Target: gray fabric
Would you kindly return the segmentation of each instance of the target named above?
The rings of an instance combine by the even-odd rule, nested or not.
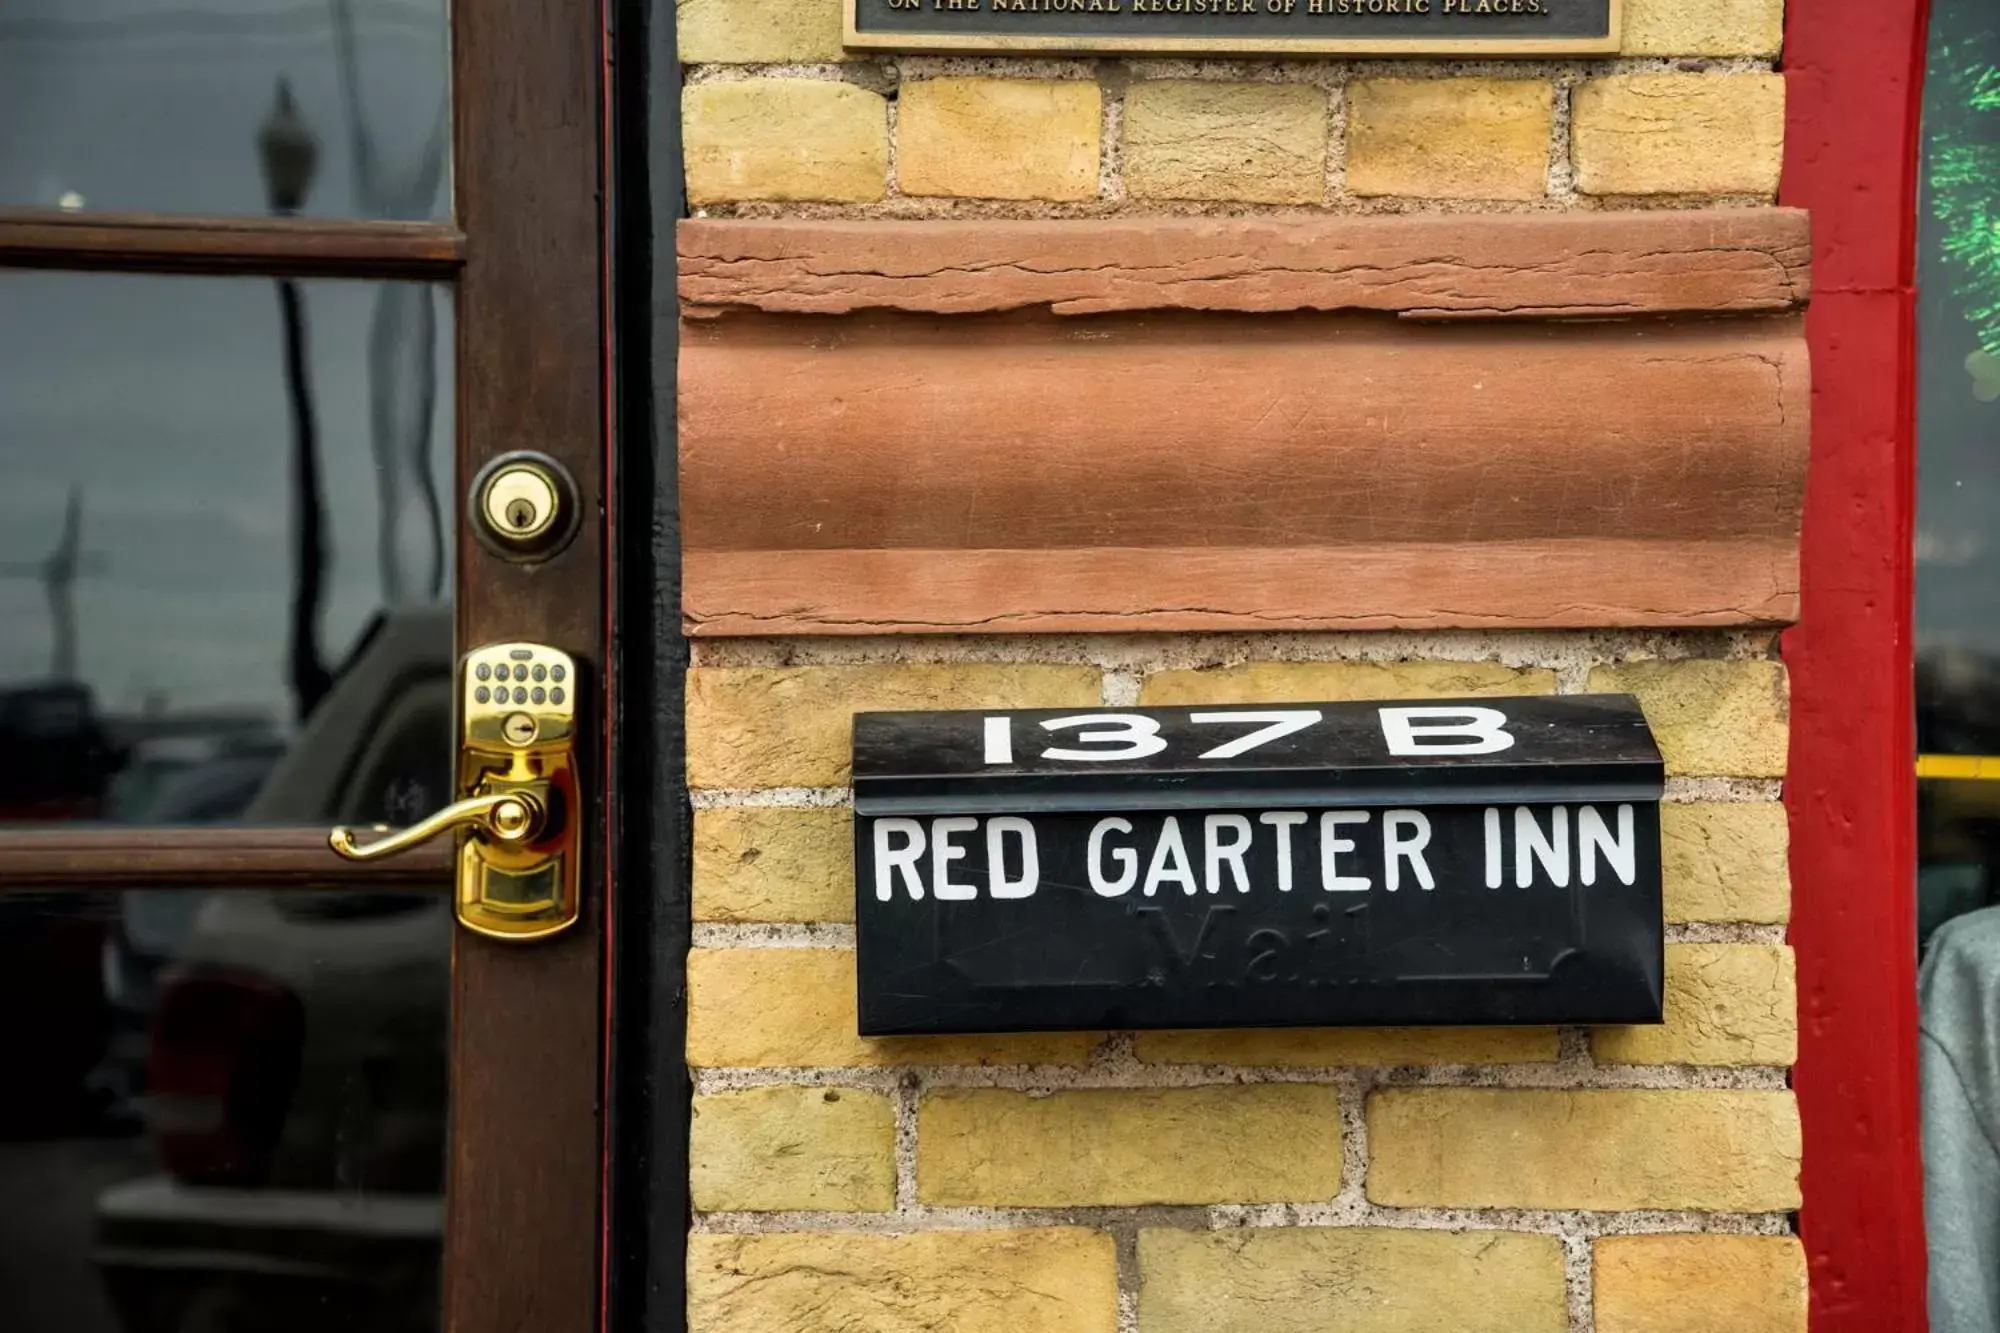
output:
[[[2000,1333],[2000,1004],[2000,908],[1987,908],[1956,918],[1938,929],[1920,973],[1920,1075],[1931,1332],[1936,1333]]]

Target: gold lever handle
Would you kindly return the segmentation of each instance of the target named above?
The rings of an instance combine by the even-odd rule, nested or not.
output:
[[[352,861],[376,860],[401,853],[459,827],[469,825],[501,843],[520,844],[532,840],[542,828],[546,815],[546,804],[530,790],[515,790],[479,795],[453,803],[421,821],[364,846],[356,845],[353,829],[338,826],[329,832],[328,844],[337,855]]]

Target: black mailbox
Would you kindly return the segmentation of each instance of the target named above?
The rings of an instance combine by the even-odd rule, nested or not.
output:
[[[1111,1028],[1485,1024],[1623,1024],[1661,1021],[1663,960],[1658,809],[1664,765],[1635,699],[1618,695],[1390,702],[857,714],[853,731],[860,1031],[865,1035]]]

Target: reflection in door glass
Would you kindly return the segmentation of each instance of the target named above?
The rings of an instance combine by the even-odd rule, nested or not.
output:
[[[1931,1326],[1935,1333],[1993,1333],[2000,1328],[2000,1067],[2000,14],[1988,0],[1937,0],[1933,13],[1923,117],[1924,155],[1918,234],[1919,491],[1915,594],[1919,828],[1918,931],[1922,951],[1920,1064]]]
[[[444,0],[323,0],[319,4],[262,0],[7,0],[0,14],[0,205],[68,210],[248,214],[277,210],[327,217],[426,219],[448,215],[447,15]]]
[[[449,304],[427,284],[17,273],[0,274],[0,426],[9,480],[0,490],[0,755],[0,824],[87,820],[145,824],[409,822],[448,801],[450,761],[452,453]]]
[[[24,1333],[422,1333],[437,1328],[447,1065],[445,1041],[451,920],[446,897],[230,892],[194,897],[171,940],[135,914],[131,895],[0,893],[0,1011],[12,1016],[0,1054],[0,1329]]]

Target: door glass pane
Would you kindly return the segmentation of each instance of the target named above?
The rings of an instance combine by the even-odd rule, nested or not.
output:
[[[256,214],[284,207],[292,189],[304,196],[285,210],[326,217],[427,219],[449,215],[447,17],[445,0],[7,0],[0,17],[0,206],[151,212]]]
[[[0,824],[90,820],[132,824],[406,822],[447,802],[450,784],[452,387],[448,294],[424,284],[0,272],[0,439],[9,478],[0,491],[0,755]]]
[[[300,1333],[360,1329],[400,1333],[437,1328],[447,1070],[446,1039],[450,913],[447,897],[235,892],[141,896],[0,894],[0,1011],[12,1016],[0,1044],[0,1328],[25,1333]]]
[[[2000,1128],[2000,779],[2000,14],[1988,0],[1935,0],[1923,116],[1924,154],[1918,233],[1919,502],[1916,547],[1916,664],[1919,816],[1920,1064],[1926,1211],[1933,1328],[1985,1328],[2000,1305]]]

